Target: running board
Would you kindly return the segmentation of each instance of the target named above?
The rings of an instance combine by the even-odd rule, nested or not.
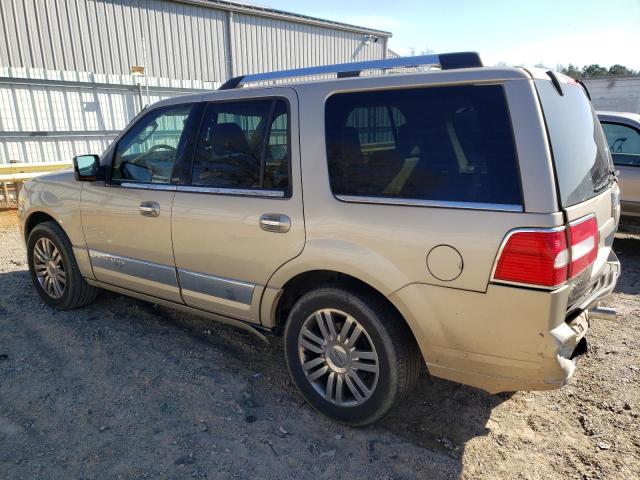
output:
[[[120,287],[110,284],[90,279],[85,277],[85,281],[92,286],[134,298],[177,310],[197,316],[209,319],[219,323],[232,326],[250,332],[264,342],[269,343],[267,337],[259,330],[269,331],[258,325],[255,325],[239,320],[209,312],[185,305],[166,300]]]

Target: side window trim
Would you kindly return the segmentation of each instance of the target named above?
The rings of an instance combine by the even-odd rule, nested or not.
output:
[[[187,103],[179,103],[152,108],[138,113],[138,118],[133,120],[119,136],[109,155],[108,163],[105,167],[105,186],[138,189],[169,190],[173,189],[168,187],[175,186],[174,179],[175,169],[176,165],[183,162],[191,152],[189,146],[193,144],[194,138],[194,128],[189,128],[192,119],[196,117],[200,120],[203,112],[198,110],[198,107],[201,102],[189,102]],[[175,160],[172,171],[172,178],[170,183],[166,184],[147,182],[129,182],[125,180],[116,180],[112,179],[113,171],[113,167],[120,143],[125,139],[126,135],[149,116],[160,110],[169,110],[181,106],[186,106],[190,105],[192,109],[189,114],[188,119],[180,139],[187,133],[190,137],[185,139],[187,149],[182,156]]]
[[[185,184],[177,186],[177,191],[183,192],[209,194],[289,199],[293,196],[292,150],[291,119],[291,103],[287,97],[279,95],[269,95],[265,96],[247,97],[223,100],[206,100],[201,102],[202,108],[198,129],[192,140],[194,145],[198,142],[209,105],[267,100],[271,100],[272,102],[264,136],[265,140],[262,150],[262,155],[260,169],[260,183],[264,183],[264,171],[266,164],[266,152],[274,118],[274,113],[278,100],[283,101],[286,106],[287,122],[287,157],[288,187],[284,190],[278,190],[259,188],[252,189],[248,188],[219,187],[207,186],[194,186],[192,176],[197,148],[192,148],[190,153],[188,173]]]
[[[430,199],[422,199],[405,196],[392,197],[383,194],[377,195],[337,193],[331,185],[330,189],[331,193],[337,201],[347,203],[396,205],[422,207],[447,208],[465,210],[485,210],[505,212],[525,212],[524,184],[520,169],[520,162],[516,148],[512,116],[504,84],[498,84],[501,88],[510,132],[515,163],[515,168],[520,198],[519,203],[510,203],[467,201],[461,201]],[[327,103],[333,96],[348,93],[368,92],[368,90],[359,90],[361,91],[334,92],[325,99],[324,115],[326,123],[327,109]],[[387,106],[390,118],[394,141],[397,142],[395,120],[390,106]],[[327,165],[330,170],[329,158],[327,154]],[[421,88],[439,88],[437,86]],[[325,131],[325,149],[327,140]]]
[[[524,212],[524,207],[521,205],[510,204],[488,203],[456,201],[423,200],[419,199],[366,196],[355,195],[333,194],[337,200],[347,203],[379,204],[388,205],[394,205],[424,207],[445,208],[473,210],[484,210],[514,212]]]

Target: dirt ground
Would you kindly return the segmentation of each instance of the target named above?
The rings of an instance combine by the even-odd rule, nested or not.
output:
[[[103,293],[92,307],[59,314],[42,305],[31,285],[14,214],[0,211],[0,479],[103,478],[224,478],[305,479],[317,478],[436,479],[452,478],[593,479],[631,479],[640,477],[640,236],[620,235],[614,245],[625,271],[618,287],[607,303],[619,310],[617,321],[594,321],[589,337],[591,349],[568,386],[558,391],[490,395],[482,391],[422,375],[418,390],[378,424],[358,430],[331,422],[307,406],[288,379],[280,341],[273,338],[268,346],[246,333],[121,296]]]

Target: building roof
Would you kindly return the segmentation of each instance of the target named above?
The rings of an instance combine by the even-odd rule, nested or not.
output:
[[[309,24],[353,32],[378,36],[388,38],[393,36],[391,32],[364,27],[349,24],[295,13],[280,10],[267,7],[242,2],[225,0],[172,0],[177,2],[193,4],[235,12],[260,16],[301,23]]]

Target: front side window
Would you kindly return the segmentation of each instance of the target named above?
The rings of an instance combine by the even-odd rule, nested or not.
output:
[[[640,166],[640,131],[630,126],[616,123],[602,122],[602,127],[615,165],[626,166]]]
[[[254,100],[212,103],[207,106],[198,138],[192,173],[192,185],[218,188],[257,189],[287,191],[289,186],[289,117],[286,101],[279,99],[260,99]]]
[[[159,108],[146,115],[131,128],[118,143],[112,167],[111,180],[118,182],[149,183],[167,184],[171,182],[172,171],[177,158],[184,147],[186,134],[185,125],[193,107],[191,104]]]
[[[332,191],[337,195],[364,196],[459,202],[522,205],[519,175],[513,137],[503,87],[496,85],[417,88],[335,94],[327,100],[325,121],[328,164]]]

